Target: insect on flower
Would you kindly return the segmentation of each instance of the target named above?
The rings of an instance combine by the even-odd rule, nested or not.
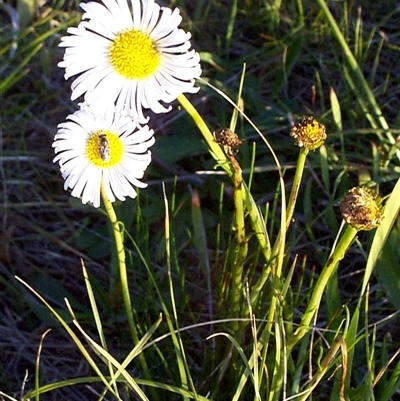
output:
[[[99,151],[101,159],[106,163],[108,163],[110,160],[110,149],[106,134],[100,134],[99,137]]]
[[[82,204],[91,203],[96,208],[100,206],[100,192],[102,182],[107,198],[113,203],[116,199],[124,201],[126,197],[135,198],[137,194],[137,188],[144,188],[148,185],[141,181],[147,168],[151,161],[151,153],[149,149],[154,143],[154,131],[146,125],[141,127],[127,115],[121,115],[113,109],[108,109],[104,113],[94,114],[86,107],[82,107],[73,114],[69,115],[65,121],[59,124],[53,143],[55,154],[54,162],[59,164],[61,173],[64,180],[64,189],[71,188],[71,195],[82,199]]]

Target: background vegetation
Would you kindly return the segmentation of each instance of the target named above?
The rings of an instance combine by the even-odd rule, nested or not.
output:
[[[203,79],[236,100],[244,63],[246,69],[240,105],[267,139],[284,169],[284,186],[289,193],[299,152],[289,135],[291,126],[303,115],[313,115],[327,127],[328,138],[323,148],[309,154],[291,228],[288,232],[283,276],[290,275],[290,315],[298,323],[317,278],[330,253],[341,224],[338,202],[349,188],[363,183],[375,187],[383,197],[391,193],[399,176],[399,91],[400,9],[396,1],[328,1],[329,8],[360,70],[354,66],[318,2],[303,0],[213,0],[205,1],[177,0],[164,3],[171,7],[179,7],[184,17],[183,27],[192,32],[194,46],[202,55]],[[1,145],[0,162],[1,223],[0,246],[0,396],[20,398],[34,387],[38,350],[43,335],[49,327],[40,355],[39,382],[44,384],[94,375],[78,348],[40,300],[15,279],[17,275],[43,295],[65,320],[72,322],[63,300],[67,297],[82,327],[93,337],[97,335],[82,269],[81,259],[89,273],[109,351],[119,361],[133,349],[118,290],[113,243],[105,214],[67,195],[50,147],[57,127],[76,108],[69,99],[70,88],[57,64],[63,57],[58,44],[68,26],[76,25],[80,18],[78,1],[21,2],[0,2],[0,71]],[[211,157],[195,124],[176,103],[173,112],[151,119],[157,140],[152,150],[154,161],[145,175],[150,187],[140,192],[138,199],[115,205],[130,237],[127,243],[132,299],[141,336],[145,334],[163,312],[164,319],[151,339],[158,341],[145,351],[152,380],[179,386],[182,366],[190,366],[191,376],[198,394],[218,400],[233,400],[242,374],[241,355],[225,336],[207,340],[212,333],[235,333],[228,298],[220,297],[229,278],[234,247],[232,183]],[[369,282],[367,297],[359,297],[374,233],[361,233],[345,257],[321,304],[316,329],[297,347],[289,364],[288,397],[311,386],[320,368],[323,374],[313,395],[315,400],[339,399],[342,356],[323,359],[361,301],[361,320],[345,394],[351,400],[394,400],[399,386],[400,230],[396,221]],[[239,117],[236,131],[243,140],[238,156],[246,183],[251,177],[251,191],[265,219],[269,237],[276,238],[280,227],[281,202],[277,166],[267,146],[251,126]],[[229,126],[234,108],[202,82],[200,93],[190,98],[211,129]],[[40,396],[44,399],[94,400],[104,387],[87,383],[59,388]],[[165,319],[165,308],[172,312],[175,301],[186,362],[176,366],[176,344],[163,338],[172,332]],[[249,255],[244,266],[247,279],[259,277],[266,264],[256,239],[249,238]],[[255,312],[259,328],[266,322],[271,287],[265,286]],[[256,343],[249,325],[243,329],[240,346],[248,361]],[[277,385],[271,376],[260,382],[260,399],[285,399],[281,392],[271,397],[269,385]],[[168,202],[171,254],[166,254],[165,198]],[[257,399],[252,385],[247,383],[241,399]],[[158,388],[157,399],[182,399]],[[140,367],[132,362],[128,368],[133,376],[142,377]],[[274,351],[264,361],[267,367],[274,366]],[[121,399],[138,399],[126,390]],[[360,84],[360,71],[369,86]],[[240,316],[249,316],[246,304]]]

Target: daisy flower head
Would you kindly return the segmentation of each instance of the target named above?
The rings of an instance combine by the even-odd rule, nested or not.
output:
[[[200,59],[198,53],[191,49],[191,34],[178,28],[182,18],[178,9],[172,10],[166,7],[161,7],[152,0],[129,0],[101,0],[101,3],[93,1],[79,4],[84,11],[80,25],[68,29],[69,36],[62,37],[60,46],[65,48],[64,59],[57,65],[65,69],[65,79],[78,75],[72,83],[72,101],[84,94],[85,102],[94,110],[103,110],[115,105],[117,111],[122,114],[126,113],[142,125],[149,120],[144,116],[143,109],[150,109],[156,113],[168,112],[172,106],[165,106],[183,93],[194,93],[198,91],[194,80],[201,75]]]
[[[64,189],[70,188],[72,196],[81,198],[84,205],[89,202],[96,207],[100,207],[100,188],[103,183],[106,196],[112,203],[117,199],[124,201],[127,196],[135,198],[137,194],[134,187],[143,188],[148,185],[140,181],[151,160],[151,153],[149,149],[154,143],[153,130],[146,125],[142,127],[136,125],[134,121],[128,116],[121,117],[112,110],[96,116],[87,107],[83,107],[74,113],[68,116],[65,122],[58,125],[58,129],[52,146],[56,154],[54,161],[59,163],[61,173],[65,181]]]

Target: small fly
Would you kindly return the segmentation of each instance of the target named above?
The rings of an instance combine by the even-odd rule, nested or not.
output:
[[[100,134],[99,137],[99,150],[100,156],[103,161],[103,162],[108,163],[110,160],[110,149],[106,134]]]

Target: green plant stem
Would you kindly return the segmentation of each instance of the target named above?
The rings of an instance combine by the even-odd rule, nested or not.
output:
[[[271,257],[271,247],[268,234],[267,235],[264,219],[245,182],[242,182],[242,195],[250,221],[252,225],[253,233],[256,237],[259,243],[262,252],[267,263]]]
[[[247,256],[248,246],[245,230],[244,205],[242,187],[242,172],[239,164],[233,155],[227,155],[230,159],[234,171],[233,182],[233,193],[235,209],[235,225],[237,245],[237,253],[232,272],[232,278],[231,299],[230,308],[234,316],[240,316],[240,311],[242,291],[243,287],[242,283],[244,262]],[[239,325],[236,321],[233,326],[235,331],[238,329]]]
[[[297,400],[300,401],[306,401],[310,396],[312,392],[327,372],[331,366],[333,360],[334,360],[337,353],[343,342],[343,338],[339,336],[332,344],[329,350],[321,362],[318,366],[318,369],[313,376],[305,391]],[[344,401],[344,397],[341,396],[340,399]]]
[[[102,181],[101,188],[101,195],[104,205],[105,210],[108,216],[112,229],[116,248],[120,280],[122,295],[131,336],[134,344],[135,345],[139,343],[139,338],[134,319],[130,296],[127,271],[125,250],[123,240],[123,233],[121,229],[121,225],[117,218],[115,211],[105,192],[104,186]],[[139,359],[144,373],[144,377],[150,379],[150,375],[144,355],[140,352]]]
[[[271,299],[270,307],[268,315],[268,322],[263,332],[265,348],[263,353],[267,353],[269,338],[271,332],[272,324],[276,311],[277,297],[281,290],[281,271],[284,252],[284,243],[286,236],[285,234],[289,227],[293,215],[296,202],[300,187],[306,159],[309,150],[302,148],[300,150],[292,188],[286,210],[286,225],[281,227],[277,240],[273,247],[272,254],[274,260],[276,254],[276,260],[272,262],[271,272],[273,276],[273,288],[274,293]],[[270,272],[265,269],[266,274],[262,274],[260,278],[253,287],[251,293],[251,304],[254,308],[258,298],[258,297],[268,278]]]
[[[220,146],[214,139],[213,135],[200,115],[194,107],[184,95],[179,95],[178,100],[182,106],[192,118],[202,134],[213,156],[229,175],[232,179],[233,183],[235,212],[235,226],[238,250],[232,273],[231,304],[230,309],[236,316],[239,311],[240,303],[240,299],[242,291],[242,282],[243,264],[247,254],[247,242],[245,233],[244,212],[244,205],[252,207],[251,203],[243,187],[242,172],[239,164],[233,155],[229,155],[229,153],[222,150]],[[246,198],[247,202],[243,199],[246,194]]]
[[[211,155],[226,172],[231,177],[235,176],[234,170],[227,156],[218,143],[214,139],[213,135],[203,119],[188,99],[182,94],[177,98],[181,106],[182,106],[193,120],[203,136],[209,148]],[[269,261],[271,249],[263,218],[246,184],[242,181],[241,187],[243,200],[251,222],[254,233],[258,240],[266,261]]]
[[[213,157],[219,164],[228,174],[229,176],[233,176],[233,171],[229,160],[224,152],[218,143],[214,139],[213,135],[203,119],[188,99],[182,94],[177,97],[177,99],[181,105],[186,111],[193,120],[203,136],[208,146]]]
[[[133,315],[129,290],[124,247],[123,242],[123,235],[120,224],[118,220],[112,204],[107,197],[103,185],[101,185],[101,194],[105,210],[108,216],[112,228],[117,254],[118,264],[119,270],[121,289],[124,304],[132,338],[135,344],[139,341]]]
[[[300,150],[298,159],[294,178],[290,195],[287,206],[286,217],[286,230],[287,230],[291,222],[293,215],[296,202],[300,187],[303,173],[305,164],[306,158],[309,152],[308,150],[303,147]]]
[[[305,312],[302,317],[299,327],[287,343],[288,350],[290,351],[297,342],[301,340],[306,333],[310,330],[311,323],[317,311],[327,284],[329,279],[338,266],[339,261],[343,259],[345,253],[353,241],[357,233],[356,229],[347,224],[345,230],[336,247],[326,263],[314,287],[314,289]]]
[[[255,308],[262,290],[269,277],[272,276],[272,284],[270,302],[267,318],[267,321],[262,333],[261,342],[263,346],[262,355],[262,360],[266,360],[268,352],[269,343],[272,332],[272,325],[279,320],[282,315],[282,270],[285,253],[286,233],[286,224],[287,220],[286,215],[286,207],[285,194],[283,190],[282,195],[282,212],[279,232],[271,253],[270,265],[264,269],[259,279],[251,290],[250,297],[250,302],[252,307]],[[283,373],[278,371],[282,378]],[[278,340],[277,333],[275,339]]]

